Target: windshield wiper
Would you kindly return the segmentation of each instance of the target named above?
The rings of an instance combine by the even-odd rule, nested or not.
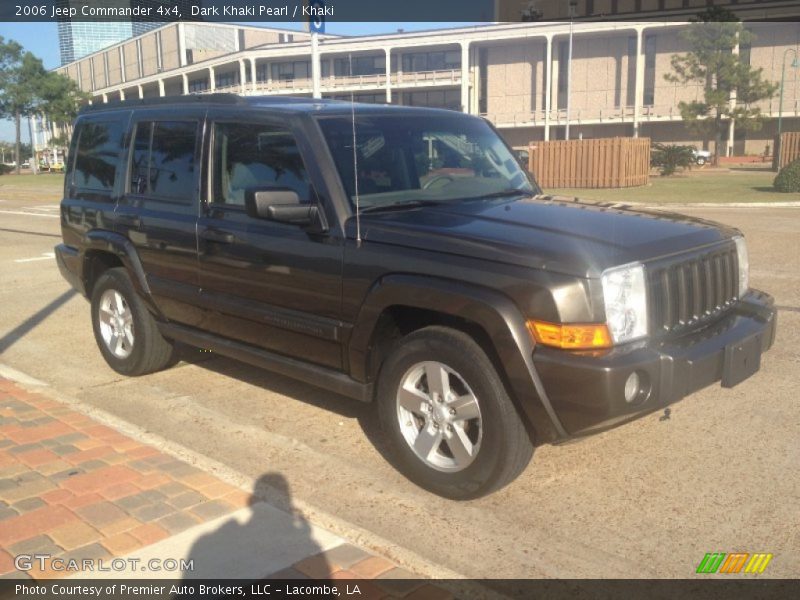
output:
[[[477,196],[465,198],[464,200],[476,200],[496,198],[501,198],[522,195],[531,198],[535,196],[534,192],[532,191],[515,188],[508,188],[503,190]]]
[[[443,203],[443,201],[427,200],[410,200],[384,205],[369,206],[360,210],[361,213],[398,210],[438,205]]]

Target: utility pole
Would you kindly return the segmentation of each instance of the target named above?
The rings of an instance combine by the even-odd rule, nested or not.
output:
[[[321,92],[321,70],[319,50],[319,41],[318,37],[319,33],[324,33],[325,29],[325,5],[324,0],[309,0],[310,15],[309,16],[308,27],[311,33],[311,53],[312,87],[312,97],[317,99],[322,97]]]

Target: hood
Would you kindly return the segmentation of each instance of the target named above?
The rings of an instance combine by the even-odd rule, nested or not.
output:
[[[659,210],[636,209],[625,205],[590,202],[568,197],[538,196],[529,198],[458,202],[403,210],[361,215],[362,238],[367,242],[383,243],[447,253],[524,266],[583,277],[598,277],[606,268],[637,261],[648,261],[723,241],[736,234],[737,230],[708,221]]]

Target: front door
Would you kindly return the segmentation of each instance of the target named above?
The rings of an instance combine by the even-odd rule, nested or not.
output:
[[[284,122],[242,117],[234,120],[209,114],[210,146],[210,174],[206,204],[198,222],[201,303],[205,310],[204,329],[266,349],[337,369],[342,367],[340,323],[343,245],[339,234],[314,232],[300,226],[251,217],[245,213],[245,191],[249,188],[283,187],[295,190],[303,203],[319,202],[318,187],[308,169],[294,129]]]

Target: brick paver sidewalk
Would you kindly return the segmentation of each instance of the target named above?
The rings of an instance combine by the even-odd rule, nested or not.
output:
[[[251,495],[193,466],[97,422],[61,403],[25,390],[13,382],[0,378],[0,577],[64,577],[64,572],[42,571],[36,566],[26,573],[16,571],[13,557],[22,554],[44,553],[67,559],[109,559],[128,555],[206,521],[210,521],[251,505]],[[272,576],[291,578],[361,578],[378,580],[368,597],[449,598],[447,591],[421,582],[392,582],[416,576],[387,560],[348,543],[302,560]]]

